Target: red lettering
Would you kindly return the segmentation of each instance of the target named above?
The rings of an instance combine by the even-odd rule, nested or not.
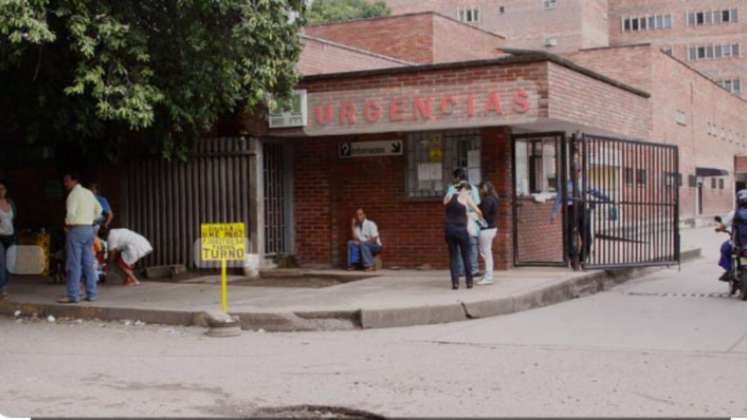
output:
[[[467,113],[469,117],[473,117],[475,113],[475,100],[474,95],[469,95],[467,98]]]
[[[370,123],[375,123],[381,118],[382,114],[382,109],[380,105],[376,101],[372,100],[367,100],[364,105],[363,113],[366,120]]]
[[[314,112],[316,121],[319,125],[324,126],[332,122],[333,118],[333,107],[332,103],[328,103],[327,105],[323,106],[316,106]]]
[[[450,115],[453,111],[452,107],[456,104],[456,100],[451,96],[446,96],[441,98],[440,102],[439,109],[442,114]]]
[[[343,125],[347,124],[353,127],[356,123],[356,108],[354,103],[350,102],[345,102],[340,105],[339,114],[339,124]]]
[[[494,112],[498,115],[502,115],[502,111],[501,96],[496,92],[494,92],[489,95],[488,101],[486,102],[485,109],[486,113]]]
[[[520,113],[525,113],[529,111],[529,100],[528,102],[529,95],[527,91],[523,89],[521,89],[514,93],[513,100],[513,108],[515,112]]]
[[[432,98],[428,98],[424,100],[418,97],[414,98],[413,113],[413,119],[416,120],[420,117],[420,118],[428,120],[428,119],[432,119],[433,115]]]
[[[392,98],[390,102],[389,109],[389,120],[392,122],[399,122],[403,120],[403,114],[402,116],[404,106],[403,102],[403,98]]]

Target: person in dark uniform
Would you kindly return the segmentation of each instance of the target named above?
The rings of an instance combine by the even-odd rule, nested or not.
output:
[[[466,280],[466,288],[473,288],[473,273],[470,255],[470,239],[467,227],[468,219],[467,212],[469,208],[482,218],[482,213],[470,196],[471,187],[468,181],[462,180],[453,185],[457,193],[444,197],[445,213],[445,236],[449,252],[452,287],[455,290],[459,288],[459,281],[460,271],[459,260],[463,264]]]

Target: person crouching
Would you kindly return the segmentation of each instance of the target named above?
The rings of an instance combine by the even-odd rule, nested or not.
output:
[[[153,249],[149,241],[144,237],[128,229],[114,229],[108,230],[102,226],[101,236],[106,238],[110,261],[118,266],[126,276],[124,283],[125,286],[132,286],[141,284],[134,273],[134,265],[141,259],[151,253]]]

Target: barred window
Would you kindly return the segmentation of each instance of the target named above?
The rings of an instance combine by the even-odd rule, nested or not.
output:
[[[407,198],[441,198],[446,190],[446,185],[451,182],[453,171],[458,167],[466,168],[471,183],[478,185],[481,181],[481,138],[479,130],[457,130],[453,131],[438,131],[410,133],[407,138],[407,151],[408,167],[406,183]]]

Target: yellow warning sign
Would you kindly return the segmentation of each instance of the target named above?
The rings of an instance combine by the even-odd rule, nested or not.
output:
[[[201,261],[243,261],[246,253],[246,239],[244,223],[228,223],[224,224],[201,224]]]

